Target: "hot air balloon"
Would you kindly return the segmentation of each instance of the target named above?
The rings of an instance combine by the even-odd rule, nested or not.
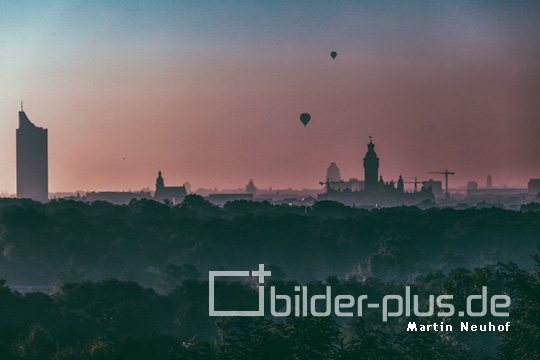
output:
[[[335,59],[337,55],[337,52],[333,51],[332,51],[330,55],[331,55],[332,59]]]
[[[303,113],[300,115],[300,119],[301,121],[304,125],[305,127],[308,124],[311,118],[310,114],[308,113]]]

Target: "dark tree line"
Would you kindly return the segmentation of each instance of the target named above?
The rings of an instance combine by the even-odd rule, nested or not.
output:
[[[179,206],[142,199],[123,206],[102,202],[53,201],[43,204],[26,200],[0,199],[0,278],[7,279],[0,285],[0,359],[381,359],[480,359],[485,356],[503,359],[540,359],[540,312],[539,259],[529,257],[535,252],[540,240],[540,208],[534,204],[523,207],[522,211],[510,211],[496,208],[459,210],[404,207],[369,210],[350,208],[335,202],[321,201],[310,207],[275,206],[265,202],[234,201],[219,209],[198,196],[191,195]],[[425,301],[429,295],[453,294],[459,310],[463,309],[466,296],[480,291],[483,285],[496,293],[508,293],[512,295],[511,331],[502,335],[489,333],[406,333],[406,318],[394,318],[383,324],[380,312],[373,310],[358,318],[289,318],[217,319],[208,317],[208,270],[246,270],[255,268],[261,262],[273,271],[269,283],[278,287],[283,294],[294,295],[294,286],[307,283],[314,293],[323,293],[326,286],[331,284],[334,294],[367,295],[376,302],[388,294],[403,294],[405,283]],[[256,303],[257,294],[251,282],[229,282],[216,283],[216,303],[224,308],[249,307]],[[9,289],[7,285],[56,285],[56,290],[51,296],[41,293],[20,294]],[[504,319],[488,317],[468,321],[500,323]],[[452,318],[446,321],[456,327],[462,319]],[[413,319],[418,322],[437,322],[441,319]]]
[[[124,206],[101,202],[53,201],[43,204],[26,200],[0,199],[0,277],[7,279],[10,285],[51,285],[68,280],[118,278],[137,281],[146,286],[155,286],[157,282],[165,293],[184,278],[194,278],[216,268],[241,269],[260,263],[277,265],[290,277],[301,281],[320,280],[330,275],[368,277],[377,277],[388,280],[411,281],[418,275],[439,270],[446,272],[457,267],[471,268],[499,262],[514,262],[529,270],[533,264],[529,257],[540,241],[540,213],[532,205],[519,212],[495,208],[458,210],[446,209],[421,210],[413,207],[404,207],[369,210],[351,208],[335,202],[322,201],[309,208],[271,205],[267,202],[234,201],[219,209],[197,195],[189,195],[182,204],[174,206],[149,200],[134,201]],[[187,267],[182,271],[173,270],[175,266]]]

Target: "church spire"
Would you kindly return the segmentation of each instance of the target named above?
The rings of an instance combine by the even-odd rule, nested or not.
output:
[[[404,191],[404,182],[401,174],[400,173],[399,178],[397,184],[397,191],[401,193],[405,192]]]
[[[158,176],[156,180],[156,191],[162,190],[164,187],[164,181],[162,177],[162,173],[160,169],[159,168],[158,175]]]

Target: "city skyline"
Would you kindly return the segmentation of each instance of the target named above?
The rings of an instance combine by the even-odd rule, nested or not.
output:
[[[5,25],[0,34],[5,49],[0,56],[2,100],[0,104],[0,191],[16,193],[15,146],[16,113],[21,99],[30,118],[49,131],[49,192],[84,190],[119,190],[152,187],[158,168],[165,169],[172,184],[189,181],[194,188],[238,188],[253,178],[258,188],[318,188],[331,161],[338,164],[343,178],[363,178],[362,160],[369,135],[373,136],[381,162],[379,172],[386,179],[443,179],[426,173],[447,168],[456,172],[450,186],[464,186],[470,179],[482,184],[490,172],[494,186],[526,186],[529,179],[540,177],[537,158],[540,110],[537,98],[540,75],[540,26],[537,17],[540,5],[534,2],[461,3],[415,2],[405,5],[390,1],[378,3],[281,3],[269,6],[257,1],[248,5],[235,2],[225,5],[162,3],[140,2],[136,4],[80,3],[0,4],[0,19]],[[305,112],[311,113],[311,122],[304,128],[298,117]]]

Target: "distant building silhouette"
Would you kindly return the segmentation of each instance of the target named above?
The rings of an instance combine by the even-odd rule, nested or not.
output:
[[[474,190],[478,189],[478,183],[475,181],[469,181],[467,185],[467,190]],[[490,188],[489,185],[488,188]]]
[[[521,188],[512,188],[504,187],[502,188],[492,188],[488,189],[484,188],[470,189],[467,190],[467,194],[465,201],[469,203],[476,203],[476,207],[488,207],[495,206],[499,207],[505,205],[518,211],[520,204],[529,203],[532,197],[527,193],[527,189]]]
[[[191,192],[191,185],[187,180],[183,185],[185,189],[187,194],[190,194]]]
[[[28,198],[39,201],[48,201],[48,142],[47,129],[35,126],[29,119],[21,107],[19,114],[19,127],[16,131],[16,153],[17,175],[17,198]]]
[[[325,182],[321,182],[321,184],[325,184],[328,191],[328,188],[339,191],[357,191],[364,190],[364,181],[361,181],[356,178],[350,178],[349,180],[345,180],[341,178],[340,171],[335,162],[332,162],[327,169],[325,180]]]
[[[254,184],[253,179],[250,179],[247,185],[246,186],[246,194],[250,194],[253,195],[257,192],[257,189],[255,185]]]
[[[156,190],[154,195],[154,199],[158,201],[162,201],[167,199],[173,202],[173,204],[177,204],[183,201],[183,199],[187,196],[187,192],[184,186],[169,187],[165,186],[161,171],[159,171],[158,176],[156,180]]]
[[[438,197],[445,195],[444,194],[442,187],[442,181],[438,181],[431,179],[428,181],[423,181],[422,184],[424,189],[429,189],[430,187],[433,193],[436,197]]]
[[[326,181],[333,182],[337,182],[341,181],[340,171],[335,162],[332,162],[328,168],[327,170],[326,177]]]
[[[377,191],[378,187],[378,179],[379,159],[376,154],[374,150],[374,145],[372,142],[372,138],[370,135],[370,141],[368,145],[368,151],[365,156],[364,160],[365,182],[365,191]]]
[[[424,187],[421,191],[409,192],[405,192],[404,185],[404,181],[401,175],[396,183],[393,179],[386,183],[381,175],[379,178],[379,159],[374,150],[374,145],[370,135],[370,141],[368,145],[368,151],[365,156],[364,161],[365,180],[363,182],[356,179],[349,179],[349,181],[331,181],[330,177],[334,162],[330,166],[327,172],[327,181],[319,183],[325,185],[325,193],[318,194],[317,200],[330,200],[339,201],[345,204],[355,206],[369,206],[367,207],[431,204],[433,203],[434,197],[432,190],[432,186]],[[438,182],[439,190],[442,182]],[[432,179],[429,185],[433,185]]]
[[[488,174],[486,182],[486,188],[490,189],[491,187],[492,189],[492,178],[490,174]]]
[[[536,194],[540,193],[540,179],[530,179],[528,183],[528,193],[535,194]]]
[[[326,184],[333,190],[344,191],[348,190],[353,191],[357,191],[364,190],[364,181],[360,180],[356,178],[350,178],[349,180],[345,181],[346,180],[334,181],[328,180]]]
[[[396,190],[400,193],[403,193],[404,191],[404,182],[401,175],[400,174],[398,181]]]

